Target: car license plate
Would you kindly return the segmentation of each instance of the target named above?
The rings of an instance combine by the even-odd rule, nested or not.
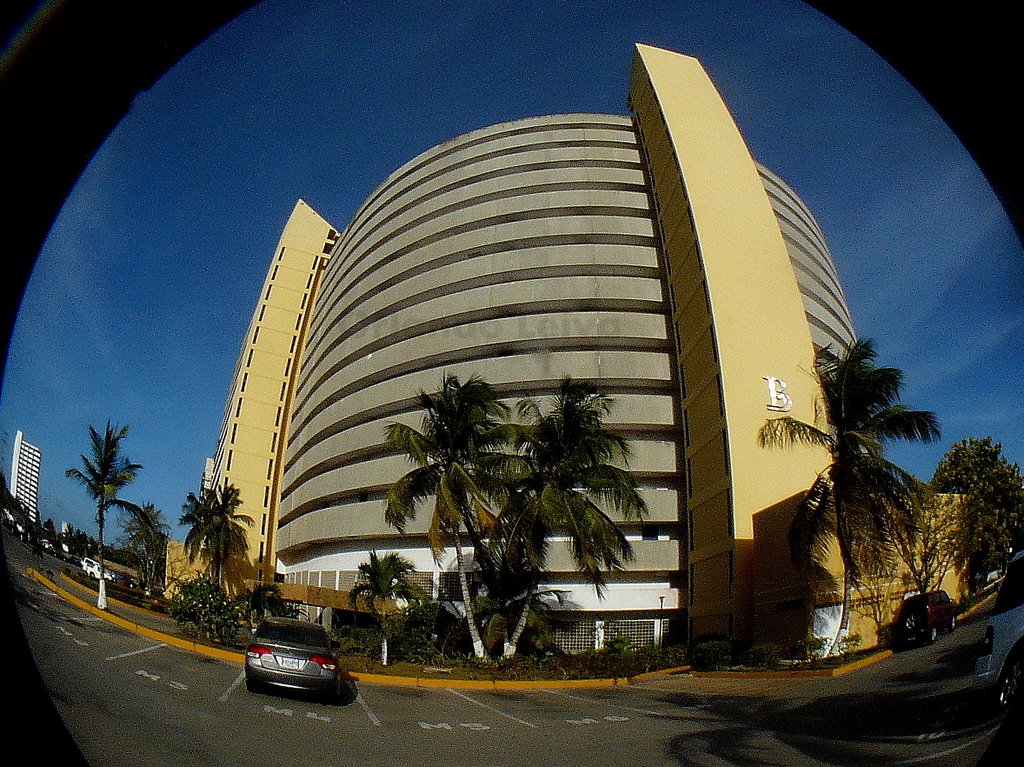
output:
[[[302,667],[303,663],[301,659],[278,656],[276,658],[280,666],[285,669],[292,670],[298,670]]]

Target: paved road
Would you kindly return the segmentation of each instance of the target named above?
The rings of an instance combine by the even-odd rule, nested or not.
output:
[[[151,765],[386,765],[487,767],[593,765],[803,765],[971,765],[979,762],[998,725],[970,691],[971,647],[980,637],[981,623],[966,624],[932,646],[906,652],[864,670],[835,679],[793,680],[718,680],[682,676],[608,689],[493,692],[354,684],[342,705],[333,707],[304,696],[251,695],[244,688],[241,666],[192,654],[122,630],[70,604],[23,575],[33,556],[16,541],[5,538],[18,614],[48,693],[86,759],[93,765],[144,767]]]

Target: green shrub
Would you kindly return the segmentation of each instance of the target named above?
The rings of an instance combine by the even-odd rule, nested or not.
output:
[[[753,644],[746,652],[746,662],[749,666],[760,669],[769,670],[775,670],[779,668],[782,656],[781,648],[778,645],[770,643]]]
[[[191,580],[180,583],[168,606],[168,612],[186,634],[227,644],[237,644],[242,620],[244,616],[244,603],[229,599],[219,585],[208,577],[200,576]]]
[[[339,643],[339,655],[365,655],[379,658],[380,652],[380,637],[378,629],[349,626],[341,626],[333,630],[332,635]]]
[[[697,642],[691,649],[689,657],[693,668],[699,671],[713,671],[723,669],[730,665],[732,657],[732,650],[730,642],[723,640],[707,640]]]
[[[859,648],[862,643],[862,637],[856,633],[845,635],[839,642],[837,648],[839,654],[845,656],[855,652]]]
[[[443,609],[438,601],[424,601],[412,603],[395,615],[392,627],[391,649],[394,659],[427,664],[433,664],[440,655],[434,642],[438,632],[439,613]]]
[[[607,642],[605,648],[608,653],[618,655],[624,654],[630,652],[632,649],[632,641],[627,637],[617,637]]]
[[[827,651],[830,640],[826,637],[813,637],[800,643],[796,649],[797,659],[809,662],[813,665],[823,658]]]

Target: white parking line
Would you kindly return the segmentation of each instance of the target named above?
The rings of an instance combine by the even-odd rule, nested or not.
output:
[[[112,656],[106,658],[107,661],[111,661],[149,652],[169,646],[165,643],[160,643],[156,645]]]
[[[536,724],[520,719],[474,699],[467,695],[452,688],[445,688],[451,693],[488,711],[516,722],[532,728],[537,728]]]
[[[381,722],[366,702],[361,694],[357,693],[356,701],[363,709],[366,714],[373,724],[373,725],[378,727],[383,726]]]
[[[611,708],[620,709],[653,716],[664,717],[669,717],[674,715],[647,709],[643,709],[609,702],[602,700],[598,700],[574,695],[558,690],[546,689],[541,691],[543,692],[581,702],[586,703],[592,706],[605,706]]]
[[[219,698],[219,702],[225,702],[234,690],[241,684],[245,677],[245,671],[243,669],[229,687]]]

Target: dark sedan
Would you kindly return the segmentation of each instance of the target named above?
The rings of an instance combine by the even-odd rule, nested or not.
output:
[[[341,675],[335,655],[336,645],[322,626],[302,620],[283,618],[267,618],[257,629],[246,651],[245,676],[247,689],[252,692],[269,686],[308,691],[326,695],[335,701],[340,698],[342,686]]]

